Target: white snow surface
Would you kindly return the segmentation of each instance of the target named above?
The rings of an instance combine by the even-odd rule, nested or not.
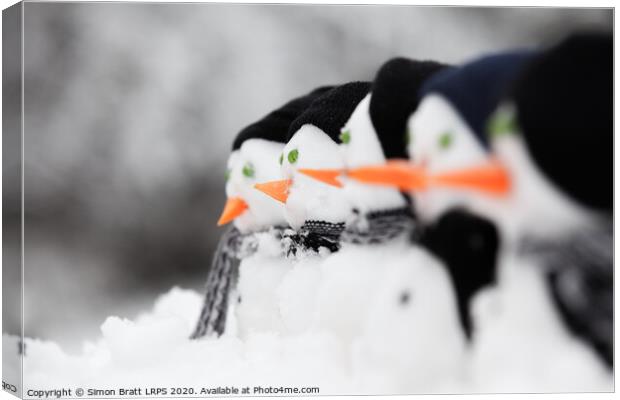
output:
[[[458,320],[455,297],[445,268],[427,252],[403,240],[373,247],[345,244],[337,254],[307,254],[293,260],[277,259],[277,247],[262,242],[261,252],[241,262],[238,286],[231,305],[227,331],[219,338],[188,339],[202,306],[203,294],[175,287],[158,298],[152,308],[132,320],[109,316],[100,327],[100,336],[84,342],[80,352],[71,355],[52,341],[27,338],[24,362],[24,389],[44,389],[52,387],[82,387],[113,388],[142,386],[159,387],[275,386],[320,387],[320,394],[379,394],[594,390],[612,390],[614,380],[585,346],[575,346],[574,340],[559,330],[548,309],[540,306],[541,289],[525,274],[521,280],[511,279],[516,287],[501,292],[505,299],[497,303],[487,292],[476,301],[476,317],[484,329],[475,342],[478,346],[468,347]],[[525,323],[531,326],[530,336],[512,337],[510,333]],[[15,337],[3,336],[3,345],[17,348]],[[524,318],[501,319],[501,315],[520,315]],[[505,310],[516,307],[511,314],[501,312],[502,303]]]

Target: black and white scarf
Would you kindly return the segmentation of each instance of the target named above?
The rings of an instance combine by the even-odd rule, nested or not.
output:
[[[312,251],[318,253],[324,248],[332,252],[338,251],[343,243],[349,243],[366,245],[371,244],[379,244],[387,242],[403,234],[411,232],[414,226],[414,220],[413,215],[409,207],[396,208],[369,212],[362,216],[357,213],[350,223],[340,222],[336,223],[312,220],[306,221],[298,231],[288,230],[283,237],[284,254],[293,257],[302,252]]]
[[[534,237],[527,237],[522,240],[518,249],[519,255],[533,258],[537,264],[541,265],[544,269],[553,300],[564,322],[572,333],[589,343],[609,367],[613,366],[613,224],[611,220],[594,227],[571,232],[563,237],[553,239]]]

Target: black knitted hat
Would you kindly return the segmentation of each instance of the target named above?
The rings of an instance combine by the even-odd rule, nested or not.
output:
[[[406,126],[408,118],[417,108],[419,101],[418,93],[423,83],[431,76],[447,66],[433,61],[416,61],[404,58],[394,58],[385,63],[379,70],[372,85],[372,94],[369,109],[371,119],[386,158],[406,158]]]
[[[326,92],[316,99],[290,126],[288,134],[287,141],[304,125],[308,124],[313,125],[320,129],[324,132],[337,143],[341,143],[339,137],[341,128],[345,125],[358,104],[369,92],[370,88],[370,82],[353,82],[338,86]]]
[[[572,35],[534,59],[515,83],[512,96],[516,105],[517,121],[533,160],[546,176],[571,198],[588,207],[608,212],[613,212],[613,40],[611,34],[593,33],[584,33]]]
[[[333,88],[332,85],[318,88],[303,96],[294,99],[288,102],[281,107],[271,112],[258,121],[251,124],[240,131],[233,143],[232,150],[238,150],[246,140],[258,138],[276,142],[285,143],[287,139],[287,135],[289,127],[293,120],[306,110],[314,100],[329,90]]]

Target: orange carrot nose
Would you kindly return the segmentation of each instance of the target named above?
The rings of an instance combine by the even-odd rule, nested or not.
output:
[[[288,191],[289,187],[292,183],[292,179],[283,180],[273,181],[257,184],[256,183],[254,187],[264,193],[276,200],[286,204],[288,197]]]
[[[313,178],[324,183],[340,188],[344,185],[337,179],[339,175],[343,172],[342,170],[332,169],[298,169],[298,172]]]
[[[248,207],[247,203],[239,197],[232,197],[227,199],[227,200],[222,213],[217,223],[218,227],[224,225],[230,222],[236,218],[244,212]]]
[[[452,172],[434,175],[429,178],[429,185],[458,188],[468,188],[484,192],[492,195],[501,196],[506,195],[510,188],[510,176],[508,172],[502,165],[494,161],[492,161],[485,165]]]
[[[355,168],[348,171],[347,175],[351,178],[364,183],[379,185],[396,187],[404,191],[415,190],[421,190],[426,188],[426,178],[421,168],[416,166],[405,160],[388,160],[387,164]]]

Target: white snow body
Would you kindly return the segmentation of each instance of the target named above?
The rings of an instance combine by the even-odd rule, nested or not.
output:
[[[485,213],[498,222],[505,245],[499,259],[499,284],[493,295],[486,295],[476,300],[477,308],[475,312],[481,316],[480,328],[475,339],[474,369],[478,382],[493,377],[491,390],[501,388],[504,392],[513,389],[537,391],[608,391],[613,389],[613,378],[602,361],[588,345],[571,334],[561,320],[557,310],[550,297],[543,273],[544,266],[517,254],[516,247],[519,240],[526,236],[545,238],[557,237],[572,230],[584,228],[596,220],[594,215],[561,193],[536,167],[530,157],[520,136],[515,134],[504,134],[493,141],[493,152],[508,169],[512,180],[511,192],[508,198],[500,200],[482,196],[472,198],[471,207],[481,213]],[[498,362],[500,356],[504,361]]]
[[[343,243],[339,252],[331,254],[302,254],[289,268],[274,264],[265,257],[254,257],[243,261],[239,286],[242,302],[237,305],[238,330],[241,340],[260,333],[272,333],[284,338],[308,334],[329,337],[337,347],[352,388],[358,393],[412,393],[458,391],[464,365],[465,339],[459,322],[456,301],[451,282],[444,266],[424,250],[412,246],[404,236],[385,244],[370,246]]]
[[[354,341],[353,362],[355,384],[366,393],[432,393],[461,391],[466,349],[465,337],[459,322],[455,295],[447,272],[440,262],[423,249],[411,246],[403,248],[398,257],[385,259],[382,263],[384,277],[364,319],[360,336]]]
[[[571,334],[564,326],[553,303],[540,266],[530,263],[523,259],[503,254],[498,286],[479,293],[471,303],[475,327],[469,373],[470,391],[497,392],[596,392],[613,390],[613,377],[592,349]]]
[[[275,202],[256,190],[254,184],[280,178],[280,171],[278,159],[285,144],[261,139],[249,139],[243,143],[239,149],[231,153],[228,162],[229,177],[226,186],[226,193],[228,197],[240,197],[247,203],[248,208],[232,222],[243,233],[261,230],[272,226],[285,225],[284,212],[281,204]],[[253,172],[253,176],[245,176],[244,169],[250,168]]]
[[[321,282],[317,296],[315,329],[331,331],[340,339],[343,346],[350,348],[352,342],[362,334],[364,321],[368,316],[369,310],[386,275],[385,261],[393,263],[398,260],[404,249],[404,245],[382,246],[368,246],[344,244],[340,251],[325,258],[319,268],[321,275]]]
[[[241,337],[246,337],[253,332],[278,332],[282,330],[282,321],[277,306],[274,291],[286,271],[291,268],[291,262],[283,257],[277,240],[268,232],[255,233],[258,244],[258,252],[242,261],[239,266],[239,272],[237,285],[229,300],[231,304],[226,330],[232,329]],[[249,139],[242,144],[240,148],[232,153],[228,161],[229,176],[226,186],[227,197],[241,197],[249,207],[239,216],[233,222],[240,231],[246,233],[263,231],[273,226],[286,225],[283,207],[254,188],[255,183],[278,179],[280,175],[279,159],[285,144],[261,139]],[[247,176],[248,169],[252,171],[251,176]]]
[[[292,268],[292,261],[282,256],[278,240],[269,233],[256,233],[258,241],[258,252],[242,260],[239,266],[239,276],[235,296],[229,300],[234,304],[233,314],[235,318],[227,322],[227,334],[230,328],[234,327],[232,333],[237,335],[241,338],[246,338],[255,333],[260,332],[280,333],[284,331],[284,327],[277,294],[277,289],[286,275]]]
[[[279,309],[283,322],[285,335],[298,335],[309,331],[317,316],[318,311],[316,305],[318,295],[322,281],[320,266],[325,259],[331,257],[331,254],[307,254],[306,256],[302,255],[296,260],[292,268],[286,275],[277,290]]]
[[[307,334],[322,336],[328,335],[337,347],[352,388],[358,393],[431,393],[460,390],[465,358],[465,338],[459,322],[455,296],[445,267],[423,249],[413,247],[404,237],[379,247],[344,244],[339,252],[319,257],[312,255],[300,258],[284,275],[275,291],[283,324],[278,332],[283,338]]]

